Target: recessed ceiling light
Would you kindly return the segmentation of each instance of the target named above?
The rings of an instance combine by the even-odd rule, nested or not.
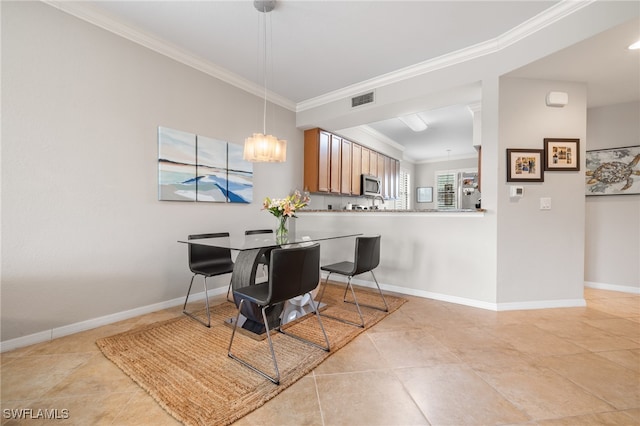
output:
[[[640,40],[632,44],[627,49],[634,50],[640,49]]]
[[[428,126],[421,117],[417,114],[410,115],[404,116],[398,118],[412,130],[415,132],[418,132],[426,130]]]

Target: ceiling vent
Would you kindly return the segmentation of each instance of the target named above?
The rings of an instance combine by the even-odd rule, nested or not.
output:
[[[356,96],[352,98],[351,99],[352,108],[358,107],[364,105],[369,104],[374,102],[374,91],[372,91],[367,93]]]

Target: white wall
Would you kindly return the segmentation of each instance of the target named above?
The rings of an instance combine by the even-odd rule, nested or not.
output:
[[[584,268],[584,190],[586,135],[586,84],[579,83],[511,78],[505,77],[500,79],[499,154],[500,158],[498,194],[498,301],[502,303],[513,303],[530,300],[583,300]],[[543,138],[580,138],[580,171],[560,172],[545,171],[543,183],[516,183],[524,187],[524,198],[510,199],[509,186],[515,184],[506,182],[506,148],[544,149]],[[569,93],[569,104],[563,108],[548,108],[545,103],[546,94],[551,91],[561,91]],[[551,197],[552,210],[540,210],[540,197]]]
[[[241,233],[249,226],[272,227],[275,219],[260,210],[263,196],[282,196],[302,184],[303,133],[295,128],[295,113],[277,107],[271,110],[273,133],[289,141],[287,164],[256,164],[254,170],[254,203],[247,205],[204,203],[164,202],[157,201],[157,126],[164,126],[239,143],[262,126],[262,100],[181,64],[39,2],[2,2],[2,253],[2,341],[180,297],[185,295],[189,278],[185,245],[175,242],[191,233],[226,231]],[[228,283],[228,276],[216,281],[222,287]]]
[[[586,196],[586,210],[585,279],[588,286],[607,289],[640,293],[640,195],[616,195],[612,196]],[[640,103],[636,102],[590,109],[587,112],[587,149],[592,150],[640,145]]]

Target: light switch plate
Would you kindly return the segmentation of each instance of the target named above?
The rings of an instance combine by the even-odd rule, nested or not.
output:
[[[544,198],[540,198],[540,210],[551,210],[551,198],[550,198],[542,197]]]

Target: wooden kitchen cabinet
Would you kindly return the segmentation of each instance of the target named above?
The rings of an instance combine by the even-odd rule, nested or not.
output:
[[[361,174],[363,173],[362,168],[362,151],[363,147],[356,143],[352,143],[351,151],[352,149],[351,158],[352,156],[351,168],[351,195],[360,195],[361,189]]]
[[[341,159],[342,161],[341,152],[342,140],[338,135],[331,134],[330,151],[330,169],[329,188],[329,192],[338,194],[341,193]]]
[[[362,174],[366,174],[369,175],[370,173],[370,151],[368,148],[362,147],[361,160],[361,162]]]
[[[323,192],[329,192],[330,185],[330,148],[331,134],[319,129],[313,129],[305,131],[304,142],[304,189],[312,193]]]
[[[342,139],[341,150],[341,169],[340,178],[341,176],[340,191],[341,193],[347,195],[351,195],[352,177],[352,143],[346,139]]]
[[[374,176],[378,176],[377,172],[378,168],[377,152],[370,150],[369,173],[369,175]]]
[[[355,196],[359,196],[361,192],[361,174],[367,174],[380,178],[383,198],[396,198],[398,194],[398,187],[399,161],[329,132],[317,128],[304,131],[304,189],[312,193],[325,193]]]

